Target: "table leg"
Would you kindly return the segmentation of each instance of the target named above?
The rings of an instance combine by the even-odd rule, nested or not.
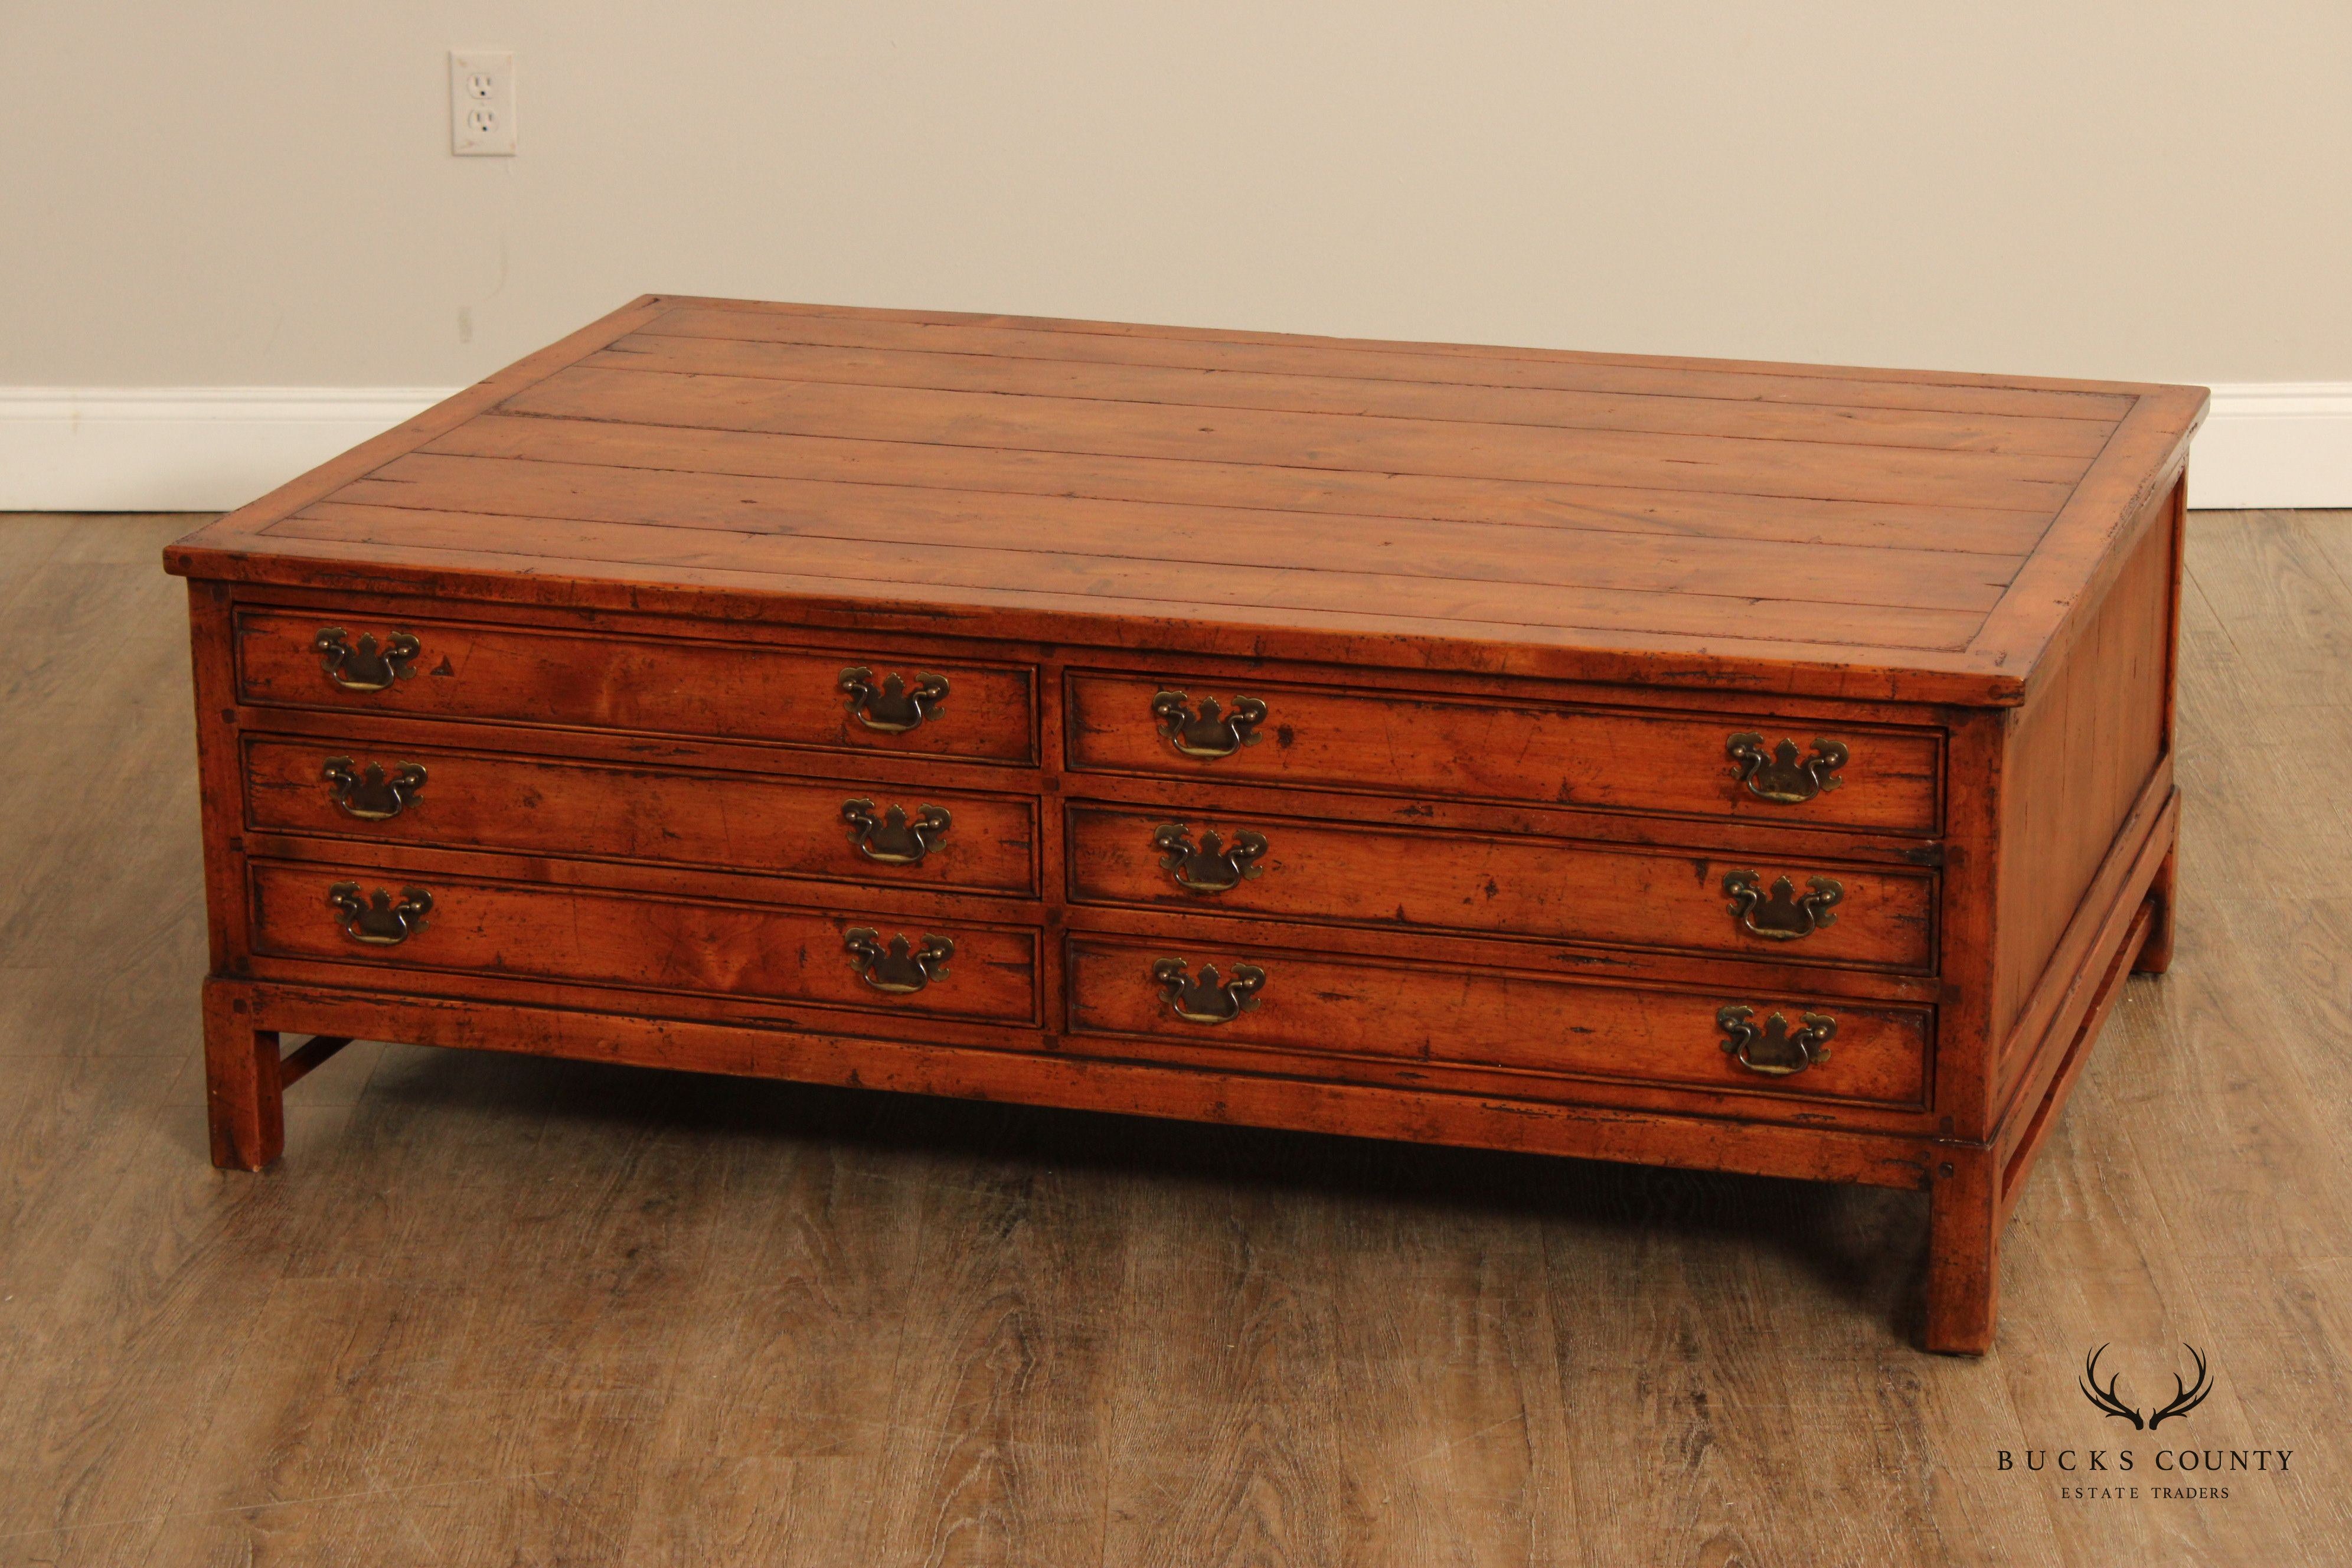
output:
[[[215,1167],[258,1172],[275,1162],[283,1152],[284,1133],[278,1037],[276,1032],[254,1027],[250,999],[241,986],[209,980],[205,988],[204,1024],[211,1153]]]
[[[2176,814],[2172,847],[2168,849],[2148,889],[2157,903],[2156,918],[2141,952],[2131,965],[2136,973],[2160,973],[2168,972],[2172,959],[2176,924],[2176,874],[2178,856],[2178,828]]]
[[[1944,1353],[1983,1354],[1991,1345],[1997,1306],[2000,1215],[1995,1166],[1991,1151],[1979,1145],[1938,1145],[1930,1195],[1930,1248],[1927,1272],[1925,1349]]]

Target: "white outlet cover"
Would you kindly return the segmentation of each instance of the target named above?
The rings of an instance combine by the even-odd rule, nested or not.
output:
[[[509,50],[451,50],[449,57],[450,79],[451,153],[460,156],[511,156],[517,153],[514,55]]]

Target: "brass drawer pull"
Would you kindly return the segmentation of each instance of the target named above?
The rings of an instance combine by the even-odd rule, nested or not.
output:
[[[1752,796],[1775,804],[1796,805],[1810,801],[1824,791],[1840,788],[1843,781],[1836,773],[1851,758],[1846,745],[1826,738],[1815,738],[1812,756],[1800,763],[1796,741],[1783,737],[1768,755],[1762,735],[1747,731],[1728,737],[1726,752],[1738,765],[1732,772]]]
[[[1842,883],[1826,877],[1809,878],[1810,892],[1798,896],[1789,877],[1777,878],[1768,897],[1759,890],[1760,874],[1754,871],[1735,871],[1726,875],[1721,889],[1730,898],[1729,910],[1747,931],[1759,937],[1779,941],[1799,940],[1835,921],[1831,910],[1843,899]]]
[[[1717,1024],[1727,1034],[1720,1048],[1734,1056],[1740,1066],[1759,1074],[1776,1077],[1790,1076],[1830,1058],[1828,1045],[1838,1030],[1833,1016],[1818,1013],[1801,1013],[1801,1026],[1791,1032],[1785,1016],[1775,1010],[1760,1027],[1754,1021],[1755,1008],[1745,1005],[1727,1005],[1717,1010]]]
[[[1150,974],[1170,1009],[1178,1019],[1195,1024],[1216,1025],[1232,1021],[1243,1012],[1255,1008],[1267,977],[1264,969],[1247,963],[1235,963],[1232,979],[1223,979],[1214,964],[1204,964],[1197,978],[1187,976],[1188,961],[1178,958],[1162,958],[1154,962]]]
[[[393,633],[380,647],[373,634],[362,634],[355,647],[350,644],[345,628],[331,626],[317,631],[312,647],[322,655],[324,673],[339,689],[362,694],[389,689],[396,679],[412,679],[417,674],[412,664],[421,653],[420,639],[405,632]]]
[[[377,822],[397,817],[426,784],[426,770],[420,764],[400,763],[388,774],[382,765],[372,762],[361,772],[350,757],[336,757],[326,760],[322,772],[331,801],[347,816],[360,821]]]
[[[1152,840],[1154,847],[1166,852],[1160,864],[1180,889],[1194,894],[1213,895],[1231,890],[1244,879],[1260,876],[1262,868],[1254,863],[1268,851],[1268,842],[1262,835],[1250,831],[1238,832],[1228,848],[1216,830],[1205,830],[1197,847],[1191,839],[1187,824],[1178,822],[1157,826]]]
[[[951,815],[946,808],[922,805],[910,819],[904,808],[894,804],[877,819],[875,802],[867,798],[844,802],[841,816],[850,828],[849,840],[859,854],[873,863],[892,867],[919,865],[951,825]]]
[[[1154,695],[1150,708],[1158,721],[1160,732],[1179,754],[1207,761],[1232,755],[1242,746],[1256,744],[1262,738],[1255,730],[1269,716],[1266,702],[1243,695],[1233,698],[1231,713],[1225,713],[1214,698],[1201,700],[1196,714],[1187,693],[1164,689]]]
[[[870,668],[852,666],[840,671],[837,689],[848,695],[847,710],[866,731],[893,734],[912,731],[931,716],[950,693],[950,683],[944,676],[919,671],[911,689],[897,672],[887,674],[877,687]]]
[[[330,887],[325,902],[341,915],[340,925],[353,941],[371,945],[395,946],[425,927],[425,915],[433,909],[434,900],[428,890],[415,887],[404,888],[396,903],[389,891],[381,888],[364,898],[357,882],[341,882]]]
[[[852,967],[870,988],[890,994],[907,994],[921,991],[930,983],[949,978],[948,964],[956,948],[951,940],[925,933],[918,947],[903,934],[892,936],[886,946],[873,928],[856,928],[845,932],[844,946],[852,962]]]

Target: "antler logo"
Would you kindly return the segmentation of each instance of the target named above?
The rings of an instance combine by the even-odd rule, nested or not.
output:
[[[2153,1430],[2168,1417],[2186,1415],[2210,1394],[2211,1384],[2206,1361],[2200,1351],[2183,1342],[2197,1368],[2194,1384],[2184,1384],[2176,1373],[2176,1394],[2171,1402],[2144,1419],[2136,1406],[2125,1401],[2119,1391],[2119,1373],[2111,1373],[2105,1387],[2097,1380],[2098,1360],[2109,1345],[2104,1343],[2087,1356],[2080,1388],[2087,1399],[2108,1416],[2128,1420],[2134,1429]]]

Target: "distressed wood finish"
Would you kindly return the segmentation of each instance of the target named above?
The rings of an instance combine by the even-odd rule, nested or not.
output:
[[[190,579],[214,953],[205,1012],[215,1162],[259,1169],[281,1150],[284,1088],[349,1037],[382,1037],[1925,1189],[1931,1194],[1926,1342],[1970,1352],[1990,1343],[2000,1228],[2127,971],[2168,963],[2176,889],[2171,712],[2182,466],[2203,395],[2193,389],[1562,353],[650,297],[171,548],[166,563]],[[952,939],[946,973],[925,978],[888,942]],[[1788,1054],[1809,1014],[1837,1020],[1826,1055]],[[858,852],[856,801],[872,801],[883,858]],[[1263,983],[1190,991],[1206,963]],[[391,912],[411,887],[431,894],[413,931]],[[926,805],[952,822],[919,844],[908,824]]]
[[[1035,895],[1035,804],[1028,798],[947,788],[893,789],[866,779],[824,780],[661,768],[461,750],[478,731],[440,731],[437,744],[329,742],[254,735],[245,744],[247,824],[254,833],[723,869],[841,881]],[[325,775],[338,758],[352,764],[349,772],[420,770],[424,780],[394,816],[377,820],[355,816],[344,803],[354,796]],[[863,816],[886,826],[893,808],[913,823],[933,811],[946,821],[912,863],[887,863],[874,856],[914,852],[900,837],[859,831],[844,809],[860,800],[872,807]],[[381,798],[358,794],[362,808]]]
[[[1549,704],[1435,700],[1420,693],[1318,689],[1172,668],[1150,680],[1086,671],[1067,681],[1067,757],[1073,770],[1379,790],[1382,793],[1739,818],[1773,825],[1931,832],[1938,826],[1939,747],[1937,734],[1788,720],[1770,710],[1676,718]],[[1188,758],[1171,751],[1151,721],[1151,700],[1164,689],[1229,709],[1240,698],[1255,698],[1268,708],[1252,742],[1219,759]],[[1818,756],[1817,742],[1831,738],[1847,750],[1834,786],[1797,804],[1770,802],[1744,786],[1729,759],[1728,744],[1741,734],[1756,734],[1768,750],[1793,742],[1802,763]]]
[[[1339,828],[1274,816],[1115,812],[1075,804],[1067,810],[1069,898],[1074,904],[1110,903],[1249,913],[1412,930],[1468,931],[1662,952],[1692,951],[1800,963],[1861,964],[1919,972],[1933,970],[1934,877],[1860,868],[1818,860],[1629,851],[1525,837],[1475,837],[1407,829]],[[1762,937],[1744,922],[1725,893],[1726,879],[1747,875],[1768,893],[1784,877],[1801,897],[1817,877],[1835,881],[1842,895],[1823,923],[1801,937]],[[1253,834],[1267,847],[1254,859],[1223,861],[1213,879],[1234,868],[1243,874],[1223,891],[1192,891],[1179,884],[1158,835],[1164,826],[1181,826],[1196,849],[1213,833],[1225,847]]]
[[[1860,1006],[1815,995],[1790,997],[1745,988],[1730,976],[1714,990],[1692,994],[1578,984],[1549,977],[1357,960],[1253,945],[1225,945],[1213,938],[1194,943],[1074,941],[1068,984],[1072,1035],[1139,1036],[1228,1050],[1245,1047],[1330,1060],[1326,1075],[1348,1079],[1350,1057],[1401,1060],[1433,1068],[1424,1079],[1435,1088],[1448,1067],[1498,1068],[1532,1076],[1520,1092],[1538,1099],[1573,1099],[1607,1091],[1564,1079],[1706,1087],[1735,1095],[1765,1092],[1798,1100],[1853,1100],[1907,1108],[1924,1107],[1928,1022],[1925,1010]],[[1783,1078],[1764,1077],[1739,1067],[1726,1051],[1717,1014],[1726,1005],[1749,1005],[1759,1021],[1779,1013],[1794,1027],[1805,1014],[1834,1017],[1836,1029],[1822,1064]],[[1239,963],[1262,966],[1265,978],[1251,1006],[1223,1024],[1189,1023],[1170,1011],[1152,970],[1162,955],[1180,951],[1193,973],[1215,965],[1228,978]]]
[[[659,735],[769,742],[787,746],[1025,763],[1034,760],[1035,724],[1029,673],[1024,669],[940,661],[883,643],[815,650],[722,643],[642,640],[611,635],[467,624],[397,611],[371,619],[332,605],[307,615],[272,609],[243,613],[236,623],[240,699],[252,706],[330,707],[341,710],[519,726],[551,725]],[[323,679],[317,637],[330,627],[346,629],[351,639],[413,635],[421,648],[389,686],[374,690],[346,690]],[[849,668],[867,669],[877,686],[894,677],[909,688],[928,673],[946,681],[946,691],[916,730],[877,731],[847,711],[840,682]]]
[[[810,1002],[836,1006],[1028,1024],[1036,1020],[1036,959],[1034,935],[943,920],[913,922],[846,907],[840,914],[552,886],[502,885],[436,875],[391,878],[330,863],[320,867],[255,863],[251,875],[252,949],[257,957],[303,959],[362,966],[352,983],[378,989],[396,986],[410,971],[467,973],[679,993]],[[844,945],[849,931],[871,927],[882,941],[939,937],[952,942],[952,959],[939,977],[908,994],[888,995],[864,981]],[[355,885],[362,897],[420,887],[432,900],[413,933],[386,947],[353,943],[328,895],[338,885]]]

